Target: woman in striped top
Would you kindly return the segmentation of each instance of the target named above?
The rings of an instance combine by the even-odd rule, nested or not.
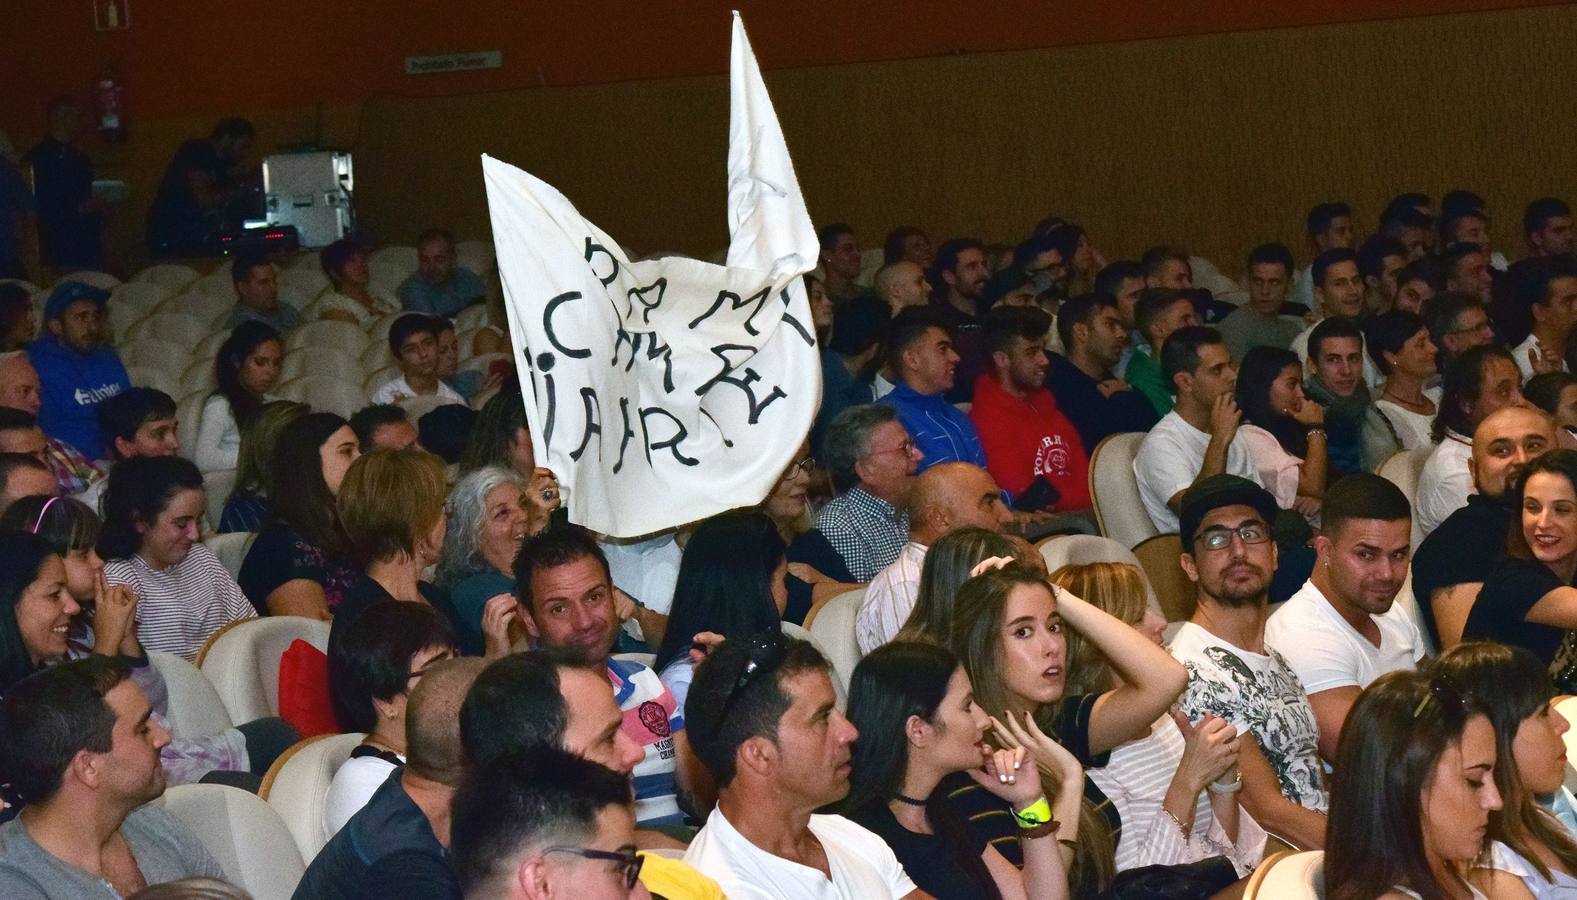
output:
[[[1116,807],[1123,824],[1115,854],[1118,872],[1153,865],[1180,865],[1220,856],[1230,861],[1239,877],[1247,874],[1263,856],[1266,834],[1239,804],[1233,728],[1210,716],[1195,727],[1168,714],[1160,716],[1138,736],[1112,750],[1107,766],[1089,770],[1088,775]],[[1051,582],[1081,596],[1161,646],[1164,621],[1148,609],[1144,582],[1138,569],[1128,564],[1097,563],[1066,566],[1053,573]],[[1102,691],[1121,683],[1110,661],[1090,642],[1075,632],[1069,636],[1069,692]]]
[[[105,577],[110,585],[129,585],[138,598],[137,636],[145,649],[168,652],[192,661],[208,638],[225,625],[254,615],[251,604],[214,554],[199,542],[199,522],[206,507],[203,480],[194,463],[179,457],[140,457],[123,460],[112,471],[103,502],[105,520],[99,542],[99,554],[105,561]]]

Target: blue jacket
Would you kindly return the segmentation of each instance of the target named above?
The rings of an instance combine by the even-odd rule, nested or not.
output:
[[[127,371],[112,347],[103,344],[89,354],[83,354],[65,345],[51,333],[34,341],[27,346],[29,358],[39,375],[42,402],[38,418],[41,426],[47,434],[71,445],[88,458],[94,460],[105,459],[108,455],[98,419],[96,408],[98,403],[131,387]]]
[[[976,427],[969,417],[944,399],[942,394],[922,395],[900,382],[893,390],[877,402],[895,408],[901,423],[924,456],[918,467],[920,471],[942,462],[963,461],[985,468],[986,460]]]

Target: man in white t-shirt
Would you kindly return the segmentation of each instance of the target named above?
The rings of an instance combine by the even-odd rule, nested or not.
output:
[[[752,640],[727,640],[698,667],[685,708],[691,722],[689,738],[695,753],[709,769],[719,789],[719,803],[690,845],[684,860],[715,880],[731,900],[891,900],[923,897],[884,840],[842,816],[815,814],[818,810],[848,795],[852,744],[859,733],[837,708],[828,663],[809,643],[772,632]]]
[[[1171,640],[1168,649],[1186,668],[1189,682],[1177,705],[1192,722],[1210,714],[1229,722],[1245,740],[1239,751],[1242,807],[1267,830],[1284,835],[1305,848],[1324,847],[1327,797],[1319,755],[1317,722],[1299,679],[1285,659],[1264,641],[1269,589],[1279,557],[1269,529],[1277,510],[1274,498],[1260,486],[1231,474],[1207,477],[1187,491],[1181,508],[1182,569],[1199,590],[1196,611]]]
[[[1174,408],[1153,427],[1140,445],[1133,466],[1144,506],[1160,533],[1179,532],[1178,512],[1186,489],[1204,479],[1225,472],[1259,483],[1259,474],[1238,431],[1243,419],[1233,397],[1237,373],[1222,337],[1213,329],[1201,326],[1179,328],[1163,342],[1161,357],[1163,376],[1175,386],[1177,398]]]
[[[1411,511],[1406,496],[1392,482],[1372,473],[1358,473],[1342,479],[1328,489],[1324,499],[1322,534],[1315,539],[1316,563],[1309,581],[1268,619],[1265,638],[1290,664],[1307,692],[1319,729],[1320,755],[1333,760],[1343,723],[1360,692],[1383,673],[1400,669],[1412,669],[1427,649],[1419,630],[1406,611],[1394,602],[1407,577],[1410,554]]]
[[[388,338],[389,346],[403,374],[381,386],[373,393],[370,400],[371,404],[395,404],[414,397],[436,395],[445,402],[465,405],[465,400],[459,393],[439,379],[437,372],[439,367],[438,336],[440,325],[433,317],[420,313],[409,313],[398,318],[392,323]]]

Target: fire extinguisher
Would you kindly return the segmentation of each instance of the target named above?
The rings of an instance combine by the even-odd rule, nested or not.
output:
[[[125,88],[117,76],[113,69],[106,69],[94,82],[92,91],[93,103],[98,120],[98,129],[103,139],[108,143],[119,143],[125,140],[127,132],[125,121]]]

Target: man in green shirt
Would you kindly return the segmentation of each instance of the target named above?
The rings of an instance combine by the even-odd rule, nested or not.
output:
[[[1168,288],[1145,288],[1140,294],[1134,309],[1135,325],[1145,341],[1132,355],[1126,371],[1126,378],[1130,385],[1146,397],[1160,416],[1165,416],[1173,408],[1174,394],[1169,381],[1164,377],[1160,363],[1160,349],[1167,337],[1180,328],[1198,324],[1195,310],[1188,291]]]
[[[1270,346],[1287,349],[1306,326],[1300,318],[1281,314],[1293,268],[1292,254],[1283,244],[1271,243],[1256,247],[1247,259],[1249,299],[1247,303],[1226,317],[1218,327],[1233,359],[1240,361],[1249,350],[1258,346]]]

